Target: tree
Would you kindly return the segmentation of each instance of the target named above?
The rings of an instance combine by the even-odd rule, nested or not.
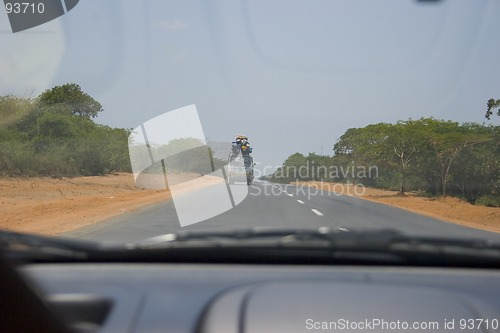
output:
[[[306,165],[308,171],[307,173],[310,180],[330,181],[330,174],[329,169],[332,165],[332,160],[330,156],[320,155],[313,153],[309,153],[307,157],[305,157]]]
[[[400,173],[400,183],[399,190],[400,194],[404,194],[406,190],[406,179],[412,165],[415,161],[422,147],[422,143],[424,142],[424,137],[419,129],[420,122],[411,120],[407,121],[401,121],[394,125],[387,126],[387,135],[385,143],[389,151],[391,151],[395,156],[397,165],[398,165]]]
[[[447,196],[447,187],[449,180],[451,167],[457,157],[463,150],[476,144],[485,142],[490,140],[490,138],[481,133],[477,133],[471,129],[470,125],[468,124],[461,125],[455,122],[449,121],[441,121],[433,119],[427,119],[426,121],[429,129],[431,130],[429,138],[441,167],[442,196]]]
[[[351,160],[360,165],[365,164],[372,164],[385,159],[386,155],[382,144],[387,138],[386,128],[389,124],[380,123],[378,124],[369,125],[363,128],[352,128],[347,130],[340,138],[333,148],[335,156],[343,156],[341,155],[349,156]]]
[[[72,121],[71,116],[69,116],[58,114],[52,114],[48,113],[37,119],[37,123],[38,133],[41,137],[54,139],[61,138],[67,138],[75,136],[78,132],[78,128],[76,123]]]
[[[342,177],[344,181],[351,181],[355,182],[357,177],[353,177],[353,169],[363,169],[368,170],[376,165],[377,170],[381,170],[385,168],[393,170],[399,165],[392,146],[388,141],[393,131],[394,125],[383,123],[379,123],[366,126],[363,128],[352,128],[347,130],[341,137],[334,147],[334,159],[336,163],[340,164],[340,168],[344,170]],[[375,182],[375,178],[371,179],[364,179],[364,182]]]
[[[492,98],[488,100],[487,105],[487,110],[485,116],[489,121],[492,114],[493,116],[493,110],[497,108],[498,108],[497,113],[498,116],[500,116],[500,99],[495,100],[495,99]]]
[[[494,139],[492,135],[493,128],[488,128],[478,124],[459,124],[455,122],[423,118],[419,120],[400,121],[395,124],[389,124],[381,123],[367,126],[363,128],[349,129],[334,146],[335,162],[346,165],[376,164],[383,178],[376,180],[375,184],[389,189],[397,184],[401,194],[407,190],[406,183],[410,180],[420,188],[434,194],[441,193],[444,197],[449,193],[448,186],[452,185],[451,191],[466,197],[472,202],[481,194],[493,192],[496,166],[494,162],[498,157],[494,143],[486,144]],[[466,164],[468,171],[483,175],[483,184],[487,184],[479,192],[474,186],[479,184],[476,178],[464,174]],[[458,188],[461,193],[457,193]]]
[[[415,121],[409,120],[407,121],[400,121],[395,124],[382,123],[371,125],[358,129],[349,129],[336,144],[334,149],[337,156],[348,155],[350,160],[359,164],[374,165],[391,171],[393,181],[397,180],[400,194],[404,194],[406,190],[406,184],[408,175],[415,172],[425,146],[425,136],[423,130],[423,124],[422,120]]]
[[[306,167],[306,159],[303,154],[297,152],[297,153],[291,155],[287,158],[283,164],[284,177],[290,180],[295,180],[300,179],[307,180],[309,175],[308,170],[301,171]]]
[[[475,203],[477,199],[483,195],[487,195],[496,193],[500,178],[500,163],[499,154],[500,150],[497,142],[496,137],[500,132],[500,127],[489,126],[487,127],[472,123],[465,123],[462,126],[470,136],[473,134],[477,137],[484,137],[484,141],[475,144],[468,147],[462,151],[455,161],[455,167],[451,172],[450,190],[461,196],[471,203]]]
[[[80,86],[73,83],[55,87],[42,93],[38,98],[38,105],[43,108],[48,108],[56,113],[69,113],[67,114],[82,116],[88,118],[93,118],[97,116],[99,112],[103,111],[101,104],[81,90]]]
[[[492,141],[481,143],[464,150],[456,159],[456,163],[457,167],[452,170],[452,181],[450,184],[450,190],[456,190],[456,194],[461,196],[469,202],[473,204],[483,195],[494,193],[497,182],[500,178],[500,162],[492,146]]]

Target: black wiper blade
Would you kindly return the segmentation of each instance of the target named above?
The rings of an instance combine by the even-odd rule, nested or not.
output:
[[[155,237],[139,242],[126,244],[129,249],[141,248],[146,249],[176,247],[187,245],[192,246],[193,244],[218,245],[245,244],[256,242],[269,242],[276,245],[285,245],[299,241],[315,241],[313,242],[325,241],[329,244],[333,241],[335,233],[328,228],[310,229],[276,228],[255,227],[254,228],[216,231],[194,230],[184,230],[174,233],[167,234]]]
[[[110,246],[103,244],[6,232],[0,232],[0,246],[9,259],[16,259],[21,262],[163,262],[190,263],[238,263],[283,264],[366,265],[405,265],[441,267],[471,267],[500,268],[500,244],[478,239],[453,239],[438,237],[418,237],[408,236],[392,229],[385,230],[347,231],[326,228],[312,229],[294,229],[253,228],[221,231],[184,230],[176,233],[159,236],[141,242]]]
[[[16,232],[0,231],[0,249],[6,258],[14,261],[27,262],[69,260],[86,260],[92,252],[97,251],[98,247],[96,244],[70,240],[61,239]]]
[[[211,253],[220,259],[251,261],[265,260],[272,261],[287,261],[288,256],[302,259],[297,260],[326,263],[356,263],[366,263],[399,265],[479,267],[500,267],[500,245],[486,240],[478,239],[459,239],[439,237],[416,237],[405,235],[393,229],[358,231],[347,232],[336,229],[322,228],[316,229],[285,229],[253,228],[222,231],[213,231],[189,230],[155,237],[142,242],[127,244],[126,248],[130,250],[144,250],[156,253],[168,252],[169,256],[183,249],[189,249],[195,252],[197,248],[208,257]],[[246,256],[240,259],[239,255]]]
[[[127,248],[131,249],[142,248],[165,248],[196,244],[219,245],[247,244],[253,242],[268,241],[272,244],[285,246],[290,245],[298,245],[309,241],[318,246],[342,249],[402,250],[443,251],[454,249],[462,249],[466,251],[487,250],[496,253],[500,248],[500,244],[482,239],[470,239],[421,236],[408,236],[394,229],[358,230],[345,231],[323,227],[315,229],[273,228],[258,227],[254,228],[217,231],[195,230],[184,230],[151,238],[143,241],[127,244]]]
[[[391,251],[406,257],[416,264],[434,262],[441,263],[445,265],[453,266],[460,263],[460,266],[477,267],[500,268],[500,244],[489,240],[479,239],[458,239],[439,237],[419,237],[411,238],[407,237],[407,239],[393,241],[390,247]]]

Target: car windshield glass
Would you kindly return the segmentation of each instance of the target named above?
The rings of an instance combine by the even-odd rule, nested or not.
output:
[[[500,242],[500,26],[498,1],[421,1],[413,0],[339,1],[322,0],[144,1],[55,0],[20,3],[4,1],[0,16],[0,230],[103,243],[142,244],[180,238],[169,234],[188,232],[224,232],[252,238],[255,230],[328,230],[336,235],[366,231],[375,238],[382,229],[410,237],[458,238]],[[321,237],[313,236],[307,243],[321,242]]]

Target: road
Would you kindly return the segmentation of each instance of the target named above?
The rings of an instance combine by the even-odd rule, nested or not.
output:
[[[397,208],[346,195],[339,195],[329,192],[303,187],[258,182],[250,186],[248,196],[236,207],[224,213],[196,224],[181,228],[173,203],[169,201],[144,208],[134,212],[121,215],[98,224],[64,234],[65,237],[99,241],[126,242],[143,240],[165,234],[188,229],[206,230],[226,228],[244,228],[260,226],[273,227],[310,228],[327,227],[347,232],[359,229],[393,228],[410,235],[485,238],[500,241],[500,234],[466,227],[423,216]]]

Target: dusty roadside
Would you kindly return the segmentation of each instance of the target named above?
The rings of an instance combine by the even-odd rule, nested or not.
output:
[[[55,235],[100,222],[109,218],[149,205],[168,200],[171,196],[169,190],[148,190],[136,188],[132,174],[118,173],[104,176],[52,179],[54,178],[0,178],[0,229],[49,235]],[[189,191],[188,186],[184,186],[183,191]],[[196,186],[202,186],[207,185],[202,183]]]
[[[356,196],[365,199],[401,208],[424,215],[436,218],[442,220],[471,227],[500,233],[500,208],[479,206],[476,206],[456,198],[446,197],[430,198],[417,196],[411,193],[401,197],[396,191],[389,191],[370,188],[356,188],[351,184],[349,185],[337,183],[313,182],[298,182],[307,186],[313,186],[319,189]]]
[[[0,228],[16,231],[50,235],[55,235],[80,228],[146,205],[169,199],[170,195],[168,191],[163,190],[143,190],[135,188],[133,176],[129,174],[115,174],[106,176],[53,179],[49,178],[0,178],[0,203],[1,207],[0,220]]]

